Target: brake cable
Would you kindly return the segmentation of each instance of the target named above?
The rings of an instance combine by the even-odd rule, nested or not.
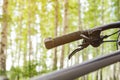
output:
[[[120,31],[118,34],[118,35],[116,44],[117,48],[118,51],[118,47],[120,46]]]
[[[106,35],[105,39],[106,38],[111,37],[111,36],[116,34],[120,32],[120,30],[117,31],[109,35]],[[117,42],[118,41],[118,37],[117,40],[113,40],[103,41],[104,42]]]

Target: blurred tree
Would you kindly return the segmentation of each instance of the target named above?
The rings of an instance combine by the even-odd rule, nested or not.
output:
[[[34,3],[32,0],[29,0],[28,3],[28,8],[31,8],[31,10],[28,10],[28,25],[27,23],[28,29],[28,52],[29,60],[28,64],[29,72],[29,77],[32,77],[32,69],[31,71],[32,64],[31,66],[32,62],[31,63],[32,60],[33,51],[32,40],[32,29],[33,31],[32,26],[33,22],[34,18],[33,20],[34,16],[33,17],[34,14],[34,8],[32,8],[32,7]],[[32,10],[33,13],[31,13]],[[32,17],[30,17],[31,15]]]
[[[3,17],[2,28],[1,37],[0,50],[0,72],[1,76],[3,74],[5,74],[6,70],[6,62],[7,48],[7,37],[8,33],[7,35],[8,29],[8,19],[9,15],[8,14],[8,9],[7,11],[8,7],[8,0],[4,0],[3,3]]]
[[[101,25],[104,25],[104,15],[105,5],[103,4],[105,4],[104,0],[101,0],[101,8],[102,6],[101,13]],[[99,79],[102,80],[103,80],[103,70],[101,68],[100,70],[99,73],[100,71],[99,75],[100,75]],[[105,50],[104,52],[104,45],[102,45],[101,50],[101,54],[104,54]],[[102,35],[104,35],[103,33]]]
[[[82,27],[82,26],[81,13],[81,5],[80,1],[82,0],[78,0],[78,30],[83,30]],[[80,56],[78,52],[76,55],[76,61],[77,65],[79,62],[79,58]],[[80,44],[79,40],[77,45]]]
[[[58,13],[59,5],[59,1],[57,0],[55,0],[55,37],[57,37],[58,29],[57,31],[58,27],[58,20],[59,22],[58,17],[59,11]],[[54,54],[53,57],[54,55],[53,60],[53,70],[56,70],[57,68],[57,48],[55,48],[54,50]]]
[[[68,0],[64,0],[64,7],[63,20],[63,32],[62,30],[63,34],[66,34],[68,27],[68,16],[67,18],[68,14]],[[61,52],[60,64],[60,68],[63,68],[64,64],[64,57],[65,53],[64,55],[65,51],[65,46],[63,44]]]

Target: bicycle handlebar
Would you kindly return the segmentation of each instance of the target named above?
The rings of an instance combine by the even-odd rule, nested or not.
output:
[[[46,38],[44,42],[45,43],[45,47],[48,49],[50,49],[64,44],[72,42],[83,38],[79,35],[82,34],[88,35],[90,33],[88,32],[93,32],[97,30],[100,30],[100,32],[108,29],[116,28],[120,28],[120,21],[118,22],[116,22],[101,26],[99,26],[99,27],[84,31],[78,31],[71,33],[61,36],[54,38]]]

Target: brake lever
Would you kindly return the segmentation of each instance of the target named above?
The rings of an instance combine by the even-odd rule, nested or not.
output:
[[[78,48],[77,48],[68,55],[68,59],[70,59],[73,55],[79,51],[80,51],[89,46],[89,43],[86,42],[86,40],[84,40],[82,45],[78,45]]]
[[[80,49],[79,47],[76,49],[68,55],[68,59],[69,59],[76,53],[85,48],[81,47]]]

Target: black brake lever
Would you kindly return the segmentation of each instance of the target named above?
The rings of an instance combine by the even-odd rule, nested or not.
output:
[[[83,47],[79,47],[76,49],[68,55],[68,59],[70,59],[74,54],[83,49],[85,49]]]
[[[89,46],[89,43],[86,42],[86,40],[83,40],[83,44],[82,45],[78,45],[78,48],[77,48],[68,55],[68,59],[70,59],[73,55],[79,51],[84,49],[85,48]]]

